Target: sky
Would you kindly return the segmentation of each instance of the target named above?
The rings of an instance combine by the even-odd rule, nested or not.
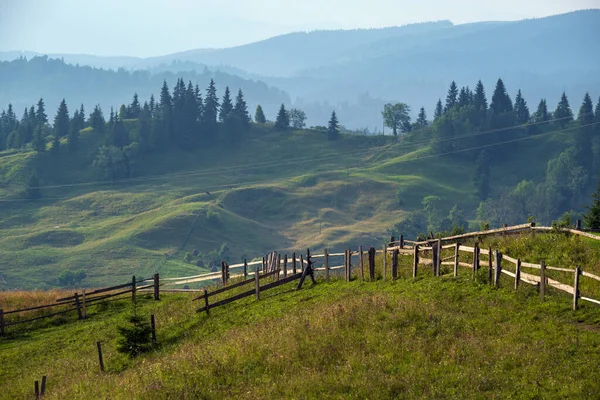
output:
[[[0,51],[33,51],[43,53],[68,53],[149,57],[200,48],[219,48],[240,45],[295,31],[308,31],[318,29],[340,29],[373,28],[436,20],[451,20],[455,24],[491,20],[516,20],[542,17],[581,9],[600,8],[600,0],[340,0],[95,0],[0,0]]]

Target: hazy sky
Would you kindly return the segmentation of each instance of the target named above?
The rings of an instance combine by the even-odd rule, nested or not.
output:
[[[426,21],[446,19],[459,23],[487,20],[512,20],[545,16],[579,9],[600,7],[600,0],[358,0],[101,0],[0,0],[0,51],[13,50],[26,50],[47,53],[83,53],[105,55],[155,56],[196,48],[224,47],[242,44],[293,31],[301,30],[380,27]]]

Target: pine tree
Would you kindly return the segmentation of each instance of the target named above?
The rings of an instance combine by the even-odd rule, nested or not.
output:
[[[490,175],[489,158],[487,152],[483,149],[476,160],[476,165],[474,177],[474,183],[477,190],[477,194],[481,200],[485,200],[489,197],[490,187]]]
[[[443,110],[443,105],[441,99],[439,99],[434,112],[434,121],[436,121],[443,116],[444,111]]]
[[[204,109],[204,104],[199,86],[197,84],[194,89],[195,95],[197,108],[196,113],[198,124],[200,125],[202,120]]]
[[[568,99],[565,92],[562,93],[561,99],[557,106],[556,110],[553,115],[553,119],[557,120],[558,125],[562,128],[566,127],[573,119],[573,113],[570,107]]]
[[[101,108],[100,105],[96,105],[94,108],[93,112],[90,114],[89,121],[90,126],[94,129],[95,132],[103,133],[105,129],[105,124],[106,122]]]
[[[600,97],[596,106],[594,122],[596,123],[595,128],[595,130],[596,134],[600,136]]]
[[[78,125],[80,128],[78,129],[84,129],[86,126],[85,111],[83,103],[80,105],[79,116]]]
[[[418,117],[416,121],[416,126],[419,128],[423,128],[427,126],[428,125],[426,113],[424,106],[423,108],[422,106],[419,112]]]
[[[214,139],[218,134],[218,126],[217,119],[219,111],[219,103],[218,99],[215,85],[214,80],[211,79],[204,101],[203,113],[202,122],[203,128],[205,133],[210,140]]]
[[[248,129],[250,126],[251,118],[248,112],[247,104],[244,98],[243,93],[241,89],[239,89],[234,109],[235,114],[241,119],[242,125],[244,129]]]
[[[45,112],[45,105],[42,97],[40,99],[37,104],[37,110],[35,116],[37,124],[35,125],[45,125],[48,121],[47,115]]]
[[[338,139],[340,135],[339,128],[339,122],[336,115],[335,111],[333,111],[329,122],[328,127],[327,133],[328,135],[328,140],[336,140]]]
[[[533,117],[533,121],[537,123],[544,122],[548,121],[550,118],[548,111],[547,102],[545,99],[541,99],[536,112],[535,112]]]
[[[513,107],[512,102],[508,94],[505,86],[501,78],[497,82],[490,106],[490,108],[494,113],[496,115],[507,113],[511,113],[513,111]]]
[[[133,99],[132,102],[128,108],[128,117],[131,118],[138,118],[141,111],[141,109],[137,93],[134,93]]]
[[[515,99],[514,111],[516,122],[521,125],[528,123],[530,118],[530,112],[526,102],[522,95],[520,88]]]
[[[265,124],[266,122],[266,118],[262,108],[261,105],[258,105],[256,109],[255,115],[254,119],[257,124]]]
[[[56,115],[54,121],[54,127],[55,135],[60,138],[67,136],[69,130],[70,120],[67,105],[65,99],[63,99],[60,104]]]
[[[591,206],[586,207],[588,211],[584,216],[584,222],[585,226],[589,229],[600,229],[600,181],[596,192],[591,195],[593,200]]]
[[[473,100],[475,109],[481,112],[487,112],[488,106],[485,89],[480,79],[476,86]]]
[[[172,98],[166,81],[163,81],[163,85],[161,89],[159,100],[160,104],[159,104],[157,113],[160,121],[162,124],[160,128],[161,135],[158,139],[158,145],[164,145],[167,139],[172,136]]]
[[[465,108],[469,106],[470,106],[471,100],[471,95],[472,95],[468,86],[466,87],[462,87],[460,91],[460,93],[458,97],[458,107],[461,108]]]
[[[444,111],[448,111],[457,104],[458,89],[457,85],[455,81],[453,81],[448,91],[445,108]]]
[[[45,152],[46,150],[46,141],[44,137],[43,136],[43,132],[42,127],[43,126],[39,125],[38,126],[35,130],[32,144],[35,151],[39,153]]]
[[[78,127],[78,122],[79,121],[74,118],[73,117],[69,131],[67,139],[68,146],[69,150],[73,152],[77,150],[79,141],[79,137],[80,133]],[[76,113],[79,114],[78,110]]]
[[[149,106],[150,110],[150,112],[153,118],[155,116],[156,108],[156,103],[154,95],[152,94],[150,98]]]
[[[594,165],[594,156],[592,140],[595,130],[592,125],[594,121],[594,109],[592,100],[588,92],[586,93],[578,114],[577,124],[579,128],[575,135],[576,146],[577,152],[577,156],[582,166],[587,169],[588,175],[591,175]]]
[[[577,121],[580,126],[592,124],[594,121],[594,108],[592,100],[589,94],[590,93],[586,93],[582,104],[579,111]]]
[[[225,90],[225,93],[221,104],[219,116],[219,120],[220,122],[224,122],[224,121],[228,115],[232,112],[234,107],[233,106],[229,88],[228,85]]]
[[[279,131],[284,131],[288,129],[290,124],[289,116],[285,108],[284,104],[282,104],[278,113],[275,124],[275,129]]]

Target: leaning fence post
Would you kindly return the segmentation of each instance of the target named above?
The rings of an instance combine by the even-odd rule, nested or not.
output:
[[[266,266],[266,260],[264,256],[262,258],[262,271],[265,272]]]
[[[132,303],[136,303],[136,277],[134,276],[132,276]]]
[[[415,243],[414,248],[413,268],[413,278],[416,278],[417,276],[418,271],[419,255],[419,245]]]
[[[502,253],[497,250],[495,252],[495,267],[494,284],[496,288],[500,288],[500,281],[502,268],[501,263],[502,257]]]
[[[455,254],[454,273],[454,277],[456,277],[458,276],[459,258],[459,252],[460,244],[458,243],[456,243],[455,248]]]
[[[514,289],[517,290],[520,282],[521,270],[521,258],[517,259],[515,275]]]
[[[359,265],[361,272],[361,280],[365,281],[364,280],[364,268],[363,251],[362,246],[359,246]]]
[[[398,275],[398,261],[399,251],[397,248],[393,250],[392,257],[392,268],[391,266],[392,271],[391,272],[392,276],[392,280],[396,280]]]
[[[4,314],[3,309],[0,309],[0,336],[5,336],[5,327]]]
[[[544,300],[545,293],[546,279],[546,266],[545,261],[541,261],[540,278],[540,287],[539,285],[540,297],[543,302]]]
[[[574,283],[573,306],[573,310],[576,311],[578,308],[579,290],[579,277],[581,273],[580,265],[575,268]]]
[[[82,292],[82,306],[83,318],[86,319],[87,317],[86,300],[86,289],[83,289]]]
[[[257,269],[255,273],[255,294],[256,300],[260,300],[260,277],[258,269],[258,266]]]
[[[75,299],[78,316],[79,321],[80,320],[83,319],[81,307],[81,303],[80,302],[78,293],[75,293],[74,295]]]
[[[159,273],[155,273],[153,279],[154,277],[154,300],[158,301],[160,299],[159,288]]]
[[[47,378],[46,376],[42,376],[41,384],[40,395],[40,396],[44,396],[45,395],[46,383]]]
[[[227,281],[226,270],[225,261],[222,261],[221,264],[221,274],[222,286],[227,286]]]
[[[326,280],[328,283],[330,279],[329,262],[328,249],[324,249],[324,264],[326,279]]]
[[[382,262],[383,276],[384,282],[386,279],[387,260],[387,245],[384,244],[383,247],[383,258]]]
[[[304,271],[305,267],[304,266],[304,261],[302,253],[300,256],[300,270],[303,271]]]
[[[102,353],[101,344],[98,340],[97,342],[97,348],[99,361],[100,369],[103,373],[104,371],[104,366]]]
[[[156,334],[155,321],[155,317],[153,313],[151,316],[151,321],[152,339],[152,344],[155,345],[156,345],[157,340],[156,339]]]

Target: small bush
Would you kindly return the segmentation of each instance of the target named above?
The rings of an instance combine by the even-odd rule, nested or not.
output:
[[[199,253],[197,249],[194,249],[192,253],[194,257],[197,257]]]
[[[196,266],[202,268],[206,267],[205,266],[204,262],[202,262],[204,261],[200,259],[196,261]]]
[[[132,315],[128,320],[131,325],[118,327],[118,330],[121,337],[119,337],[117,350],[122,353],[127,354],[131,357],[136,357],[142,353],[149,351],[151,348],[151,336],[152,330],[149,322],[142,320],[142,318],[136,315]]]
[[[187,252],[184,257],[184,261],[187,263],[190,263],[191,262],[193,257],[191,253]]]

